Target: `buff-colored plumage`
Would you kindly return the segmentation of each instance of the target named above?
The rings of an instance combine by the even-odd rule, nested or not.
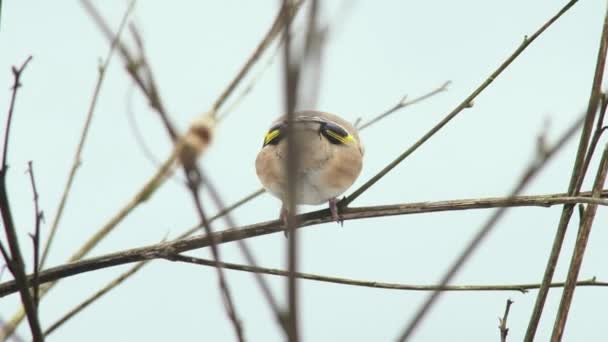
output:
[[[296,113],[294,125],[295,140],[298,151],[299,161],[298,171],[296,177],[297,182],[296,204],[311,204],[315,205],[329,202],[335,220],[339,220],[336,205],[336,197],[344,193],[354,182],[360,173],[362,167],[363,149],[357,131],[354,126],[338,116],[328,113],[316,111],[304,111]],[[267,191],[285,203],[287,196],[286,157],[286,136],[265,145],[258,154],[256,161],[256,172],[261,182]],[[284,124],[286,119],[282,117],[275,121],[271,127]],[[341,134],[348,132],[347,136],[336,135],[335,131]]]

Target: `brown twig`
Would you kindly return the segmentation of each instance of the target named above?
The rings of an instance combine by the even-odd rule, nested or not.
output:
[[[299,152],[295,142],[294,128],[295,112],[297,97],[301,60],[293,60],[291,42],[290,22],[288,20],[283,27],[283,72],[284,106],[286,115],[287,157],[285,161],[287,174],[287,197],[283,207],[287,210],[285,231],[288,237],[287,244],[287,261],[288,267],[287,288],[288,309],[285,318],[286,334],[289,342],[299,342],[297,281],[295,274],[298,268],[298,236],[296,231],[297,223],[295,219],[297,185],[296,176],[299,164]],[[283,0],[283,8],[288,8],[290,0]],[[285,214],[282,208],[281,218]]]
[[[196,142],[197,146],[190,152],[188,142],[188,136],[180,138],[169,117],[161,100],[160,95],[145,53],[143,39],[134,25],[129,26],[139,49],[140,59],[136,66],[128,53],[124,53],[123,57],[127,63],[129,72],[134,80],[139,84],[150,103],[151,107],[157,111],[167,132],[175,146],[175,153],[179,156],[191,195],[197,212],[205,232],[211,239],[210,245],[213,257],[216,262],[220,262],[220,254],[214,239],[214,235],[203,209],[199,194],[201,183],[201,173],[196,164],[196,159],[201,151],[209,145],[212,135],[208,127],[202,126],[190,129],[188,134],[193,133],[192,137]],[[226,313],[233,326],[238,340],[242,342],[245,340],[241,323],[238,317],[230,289],[225,278],[222,268],[216,267],[218,278],[218,285],[223,296]],[[101,26],[107,26],[95,8],[85,0],[88,11],[94,13],[93,17],[99,21]],[[138,72],[143,69],[143,76]]]
[[[210,246],[213,257],[216,262],[220,262],[220,252],[213,238],[213,231],[206,217],[200,198],[199,190],[202,184],[201,179],[201,172],[196,163],[196,159],[202,150],[208,146],[213,136],[209,127],[202,125],[196,127],[192,126],[185,137],[180,139],[162,103],[156,83],[145,53],[143,39],[134,25],[129,25],[139,49],[140,59],[140,65],[136,68],[130,68],[132,77],[136,79],[142,66],[145,74],[141,82],[146,90],[144,92],[152,107],[156,109],[167,132],[176,146],[175,148],[182,164],[188,187],[204,230],[207,235],[211,237],[211,242]],[[235,307],[233,298],[222,268],[216,267],[219,288],[223,296],[226,313],[235,331],[236,337],[241,342],[245,341],[242,326]],[[133,66],[126,53],[124,56],[129,66]],[[191,146],[188,139],[194,139],[196,146]],[[210,183],[205,185],[212,186]]]
[[[80,258],[90,250],[90,247],[106,235],[129,213],[140,203],[146,200],[156,188],[160,185],[166,172],[176,157],[176,150],[172,155],[161,167],[159,171],[134,198],[129,204],[122,209],[75,254],[73,258],[76,257]],[[127,69],[144,94],[150,99],[151,96],[158,93],[151,91],[147,84],[137,72],[140,62],[131,57],[131,55],[127,48],[119,40],[116,45],[127,62]],[[108,26],[90,2],[83,1],[84,6],[107,37],[113,36]],[[141,37],[135,32],[135,38],[141,50]],[[155,109],[161,113],[161,118],[164,118],[162,106]],[[292,8],[293,13],[288,13],[293,15],[298,7],[299,3]],[[149,101],[153,107],[155,103],[160,103],[160,101]],[[163,120],[167,128],[172,125],[167,124],[167,120]],[[147,71],[149,76],[151,72],[148,67]],[[260,53],[266,48],[261,47]],[[231,93],[231,90],[225,93],[227,94]],[[269,42],[274,38],[270,37]],[[238,84],[238,81],[233,84]],[[153,86],[152,89],[157,89]],[[246,73],[246,68],[244,74]]]
[[[134,38],[140,50],[140,55],[136,58],[123,43],[119,37],[116,41],[116,45],[125,62],[127,72],[148,100],[150,105],[158,114],[172,140],[177,139],[177,132],[172,129],[173,125],[170,121],[167,113],[159,95],[158,90],[149,65],[146,60],[140,35],[134,26],[130,26]],[[109,27],[109,26],[95,7],[90,0],[81,0],[81,4],[102,32],[111,43],[116,36]],[[139,73],[143,69],[143,74]]]
[[[211,110],[212,113],[217,113],[227,99],[251,68],[257,61],[262,54],[279,34],[285,26],[289,24],[303,2],[302,0],[291,1],[286,1],[277,14],[273,23],[265,35],[241,69],[214,103]]]
[[[489,77],[443,119],[428,132],[409,148],[369,180],[344,199],[339,203],[341,207],[346,207],[404,160],[439,131],[450,121],[465,109],[471,107],[473,100],[491,84],[517,57],[551,25],[569,9],[577,0],[571,1],[539,29],[529,37],[526,36],[521,44]]]
[[[270,287],[263,277],[258,274],[254,274],[255,279],[264,297],[274,314],[277,321],[283,330],[287,330],[279,305],[271,291]],[[205,174],[201,174],[203,184],[207,185],[210,196],[215,203],[224,220],[229,227],[236,227],[236,222],[231,218],[230,211],[226,211],[226,207],[219,193],[213,183],[209,180]],[[244,240],[237,240],[237,245],[248,264],[254,267],[258,266],[254,255],[248,247]],[[255,197],[264,191],[259,190],[249,197]],[[236,203],[244,203],[244,200],[242,200]]]
[[[541,149],[539,149],[539,154],[531,164],[527,167],[522,176],[508,197],[511,198],[520,194],[528,184],[539,172],[544,166],[550,158],[554,156],[577,131],[583,123],[584,117],[581,117],[564,132],[553,146]],[[495,228],[496,224],[506,212],[507,208],[503,207],[495,211],[494,213],[478,231],[468,245],[449,267],[447,272],[443,275],[439,284],[443,286],[448,284],[481,244],[490,232]],[[435,290],[427,299],[415,314],[413,318],[400,336],[399,341],[404,341],[411,337],[418,325],[426,315],[437,300],[441,293]]]
[[[594,218],[597,210],[597,204],[589,204],[585,210],[578,234],[571,260],[566,282],[555,321],[551,340],[556,342],[562,340],[563,333],[574,293],[577,279],[579,274]],[[599,198],[608,174],[608,145],[604,150],[593,188],[592,197]]]
[[[588,103],[585,121],[579,142],[578,148],[568,189],[568,194],[574,196],[580,191],[586,171],[582,167],[585,163],[585,155],[587,151],[595,117],[601,97],[601,87],[606,59],[606,51],[608,44],[608,8],[604,20],[602,35],[600,42],[591,92]],[[544,273],[542,282],[544,285],[540,290],[537,296],[524,339],[525,342],[533,342],[534,338],[542,313],[548,293],[548,286],[552,281],[553,276],[559,257],[570,219],[574,209],[574,205],[565,205],[562,211],[550,253]],[[570,1],[567,6],[571,6],[577,1]]]
[[[294,275],[300,279],[310,280],[329,283],[381,289],[412,291],[437,291],[450,292],[503,291],[516,291],[524,294],[531,290],[536,289],[540,287],[540,283],[534,284],[518,284],[506,285],[502,284],[492,285],[448,285],[441,287],[434,285],[420,285],[361,280],[298,272]],[[238,271],[251,272],[286,277],[290,274],[284,270],[239,264],[223,262],[219,265],[224,268]],[[181,254],[166,257],[167,260],[189,263],[213,267],[215,267],[214,261],[205,259],[188,256]],[[608,287],[608,282],[599,282],[594,278],[577,282],[577,286],[591,286]],[[565,286],[563,281],[559,283],[553,283],[552,287],[556,288]]]
[[[44,331],[44,335],[47,336],[49,335],[77,314],[115,287],[119,285],[126,279],[141,269],[148,262],[146,261],[138,263],[115,279],[99,290],[90,297],[70,310],[59,319],[53,323]]]
[[[230,289],[228,286],[223,270],[219,265],[221,261],[219,249],[217,247],[217,242],[215,241],[213,231],[204,211],[200,199],[199,191],[201,184],[201,171],[196,168],[190,169],[184,165],[184,172],[188,182],[188,187],[192,196],[196,211],[201,221],[202,226],[206,235],[210,237],[210,246],[213,258],[216,265],[216,269],[220,291],[223,296],[225,309],[235,331],[238,341],[244,342],[245,340],[241,323],[236,310]]]
[[[20,82],[22,73],[32,58],[30,55],[19,68],[13,66],[12,71],[14,79],[11,98],[8,112],[4,139],[2,163],[0,167],[0,213],[2,217],[7,242],[10,253],[10,258],[6,259],[9,269],[12,273],[20,293],[22,303],[29,322],[33,340],[37,342],[44,341],[38,317],[37,306],[29,290],[31,284],[29,279],[26,275],[25,264],[21,252],[9,202],[6,185],[8,146],[11,124],[18,90],[21,86]],[[8,257],[8,253],[4,250],[4,258]]]
[[[599,200],[581,196],[590,196],[590,192],[586,192],[577,197],[568,197],[564,194],[555,194],[535,196],[525,196],[454,200],[448,201],[424,202],[364,207],[350,207],[341,212],[341,219],[350,220],[398,215],[406,215],[430,213],[465,210],[510,207],[548,207],[570,203],[596,203],[602,205],[608,205],[608,201],[604,199]],[[146,246],[117,252],[53,267],[43,271],[39,275],[41,283],[54,281],[63,278],[108,267],[157,258],[162,258],[169,250],[176,254],[191,250],[208,247],[210,242],[208,236],[195,236],[174,241]],[[214,233],[216,241],[220,244],[284,231],[283,221],[275,220],[229,229]],[[327,209],[301,214],[296,217],[300,227],[316,225],[332,221],[331,213]],[[18,290],[14,281],[8,281],[0,284],[0,298]],[[601,196],[608,196],[608,191],[604,191]]]
[[[64,324],[70,319],[87,307],[130,277],[135,274],[149,262],[152,260],[148,260],[140,261],[128,270],[108,283],[101,289],[77,305],[52,324],[43,334],[47,335],[51,333]],[[208,222],[212,222],[252,200],[264,192],[265,191],[259,190],[224,208],[215,215],[209,218]],[[200,230],[203,224],[199,224],[179,235],[175,240],[186,238],[191,235]]]
[[[38,275],[40,268],[39,264],[40,238],[40,224],[43,217],[43,212],[39,208],[39,195],[37,191],[33,169],[33,165],[32,161],[28,161],[28,171],[26,171],[30,174],[30,178],[34,199],[34,205],[35,221],[34,234],[30,234],[33,244],[33,259],[34,265],[33,270],[34,274],[32,282],[33,284],[33,299],[36,306],[38,308],[39,300],[39,292]]]
[[[405,95],[394,105],[380,114],[363,124],[358,127],[358,130],[362,130],[374,124],[392,114],[399,110],[412,105],[419,103],[436,95],[442,92],[446,91],[451,81],[445,81],[442,85],[427,93],[413,99],[407,102],[407,95]]]
[[[507,327],[507,321],[511,305],[514,303],[511,299],[507,299],[505,310],[504,314],[502,318],[499,318],[499,327],[501,342],[506,342],[509,329]]]
[[[64,190],[47,239],[44,247],[40,264],[41,269],[46,261],[60,221],[78,169],[82,162],[82,153],[97,103],[102,85],[112,56],[115,50],[122,32],[125,26],[127,19],[135,4],[135,0],[130,2],[121,20],[117,33],[111,40],[111,45],[102,65],[99,66],[97,80],[89,106],[87,114],[80,138],[74,157],[73,161]]]

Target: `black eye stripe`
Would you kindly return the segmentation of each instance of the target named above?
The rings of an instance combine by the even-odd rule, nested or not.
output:
[[[352,136],[350,136],[349,132],[339,125],[331,122],[325,121],[320,122],[316,121],[320,123],[319,129],[319,133],[327,139],[330,143],[338,145],[347,143],[350,140],[352,140]],[[286,122],[279,122],[271,127],[267,132],[264,138],[263,147],[267,145],[277,145],[285,136]]]
[[[343,137],[347,137],[349,134],[345,129],[340,126],[330,122],[326,122],[321,125],[321,130],[329,130]]]
[[[346,143],[347,139],[350,135],[345,129],[338,125],[334,124],[330,122],[325,122],[320,125],[319,133],[327,139],[331,143],[337,145],[342,145]]]

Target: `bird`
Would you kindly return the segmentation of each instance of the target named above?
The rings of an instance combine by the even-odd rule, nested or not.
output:
[[[344,224],[338,212],[337,197],[344,193],[357,179],[362,169],[364,150],[357,129],[347,121],[337,115],[325,112],[313,110],[305,110],[294,113],[293,125],[292,130],[298,158],[298,168],[295,176],[296,184],[295,204],[319,205],[328,202],[332,218],[336,222]],[[282,202],[280,217],[287,228],[287,161],[287,116],[282,116],[273,122],[264,137],[262,147],[255,160],[256,173],[264,188],[271,194]]]

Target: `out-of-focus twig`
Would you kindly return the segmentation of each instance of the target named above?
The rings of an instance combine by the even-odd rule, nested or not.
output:
[[[271,26],[256,48],[241,69],[213,104],[210,112],[217,113],[221,107],[243,78],[251,68],[257,61],[262,54],[279,34],[285,26],[289,24],[297,12],[304,1],[302,0],[290,0],[284,2]]]
[[[581,134],[571,177],[568,188],[568,195],[575,196],[580,190],[587,170],[582,168],[588,166],[589,162],[585,163],[585,157],[592,131],[595,118],[601,97],[601,87],[604,73],[608,43],[608,7],[604,19],[603,28],[599,46],[591,92],[587,107],[585,122]],[[574,209],[574,205],[564,205],[562,211],[542,280],[543,285],[539,291],[535,303],[528,325],[524,339],[524,342],[533,342],[537,330],[548,293],[548,286],[552,281],[568,226],[571,217]],[[564,9],[572,6],[578,1],[574,0],[568,3]],[[586,159],[590,160],[591,156]]]
[[[566,6],[565,6],[555,15],[530,36],[526,36],[518,48],[478,87],[443,119],[428,132],[409,148],[369,180],[344,199],[338,204],[342,207],[346,207],[362,194],[414,152],[440,130],[463,110],[472,106],[473,100],[491,84],[517,57],[551,25],[573,5],[578,0],[570,1]]]
[[[103,82],[112,56],[114,52],[120,36],[125,26],[127,19],[135,4],[135,0],[129,3],[128,7],[123,16],[116,35],[111,41],[111,45],[103,63],[99,67],[97,81],[93,93],[79,141],[65,187],[56,213],[52,223],[48,237],[44,246],[40,264],[40,269],[44,266],[46,261],[60,221],[79,166],[82,164],[82,153],[95,110]]]
[[[511,198],[520,194],[529,183],[540,171],[546,164],[548,160],[552,157],[565,146],[566,142],[575,134],[583,123],[585,117],[581,117],[564,132],[559,138],[555,144],[538,150],[538,154],[526,169],[520,179],[511,192],[508,197]],[[481,244],[492,230],[496,227],[496,224],[504,215],[508,208],[504,207],[495,211],[474,236],[472,240],[450,266],[447,271],[442,277],[439,283],[443,287],[448,284]],[[413,319],[409,323],[400,336],[398,341],[404,341],[411,337],[418,325],[429,311],[432,306],[437,300],[441,293],[436,291],[429,296],[421,307],[416,312]]]
[[[564,330],[570,307],[576,286],[576,284],[586,248],[594,218],[597,210],[597,204],[589,204],[585,210],[577,237],[573,253],[571,259],[570,265],[560,303],[552,334],[551,341],[561,341],[563,336]],[[599,198],[605,183],[608,172],[608,144],[604,150],[593,187],[592,198]]]
[[[111,281],[102,288],[70,310],[46,329],[44,333],[46,335],[51,333],[64,324],[70,319],[87,307],[130,277],[135,274],[152,259],[148,260],[140,261],[132,267]],[[263,190],[259,190],[226,207],[215,215],[209,218],[208,222],[212,222],[252,200],[264,192]],[[200,223],[178,236],[175,240],[183,239],[199,231],[202,226]]]

